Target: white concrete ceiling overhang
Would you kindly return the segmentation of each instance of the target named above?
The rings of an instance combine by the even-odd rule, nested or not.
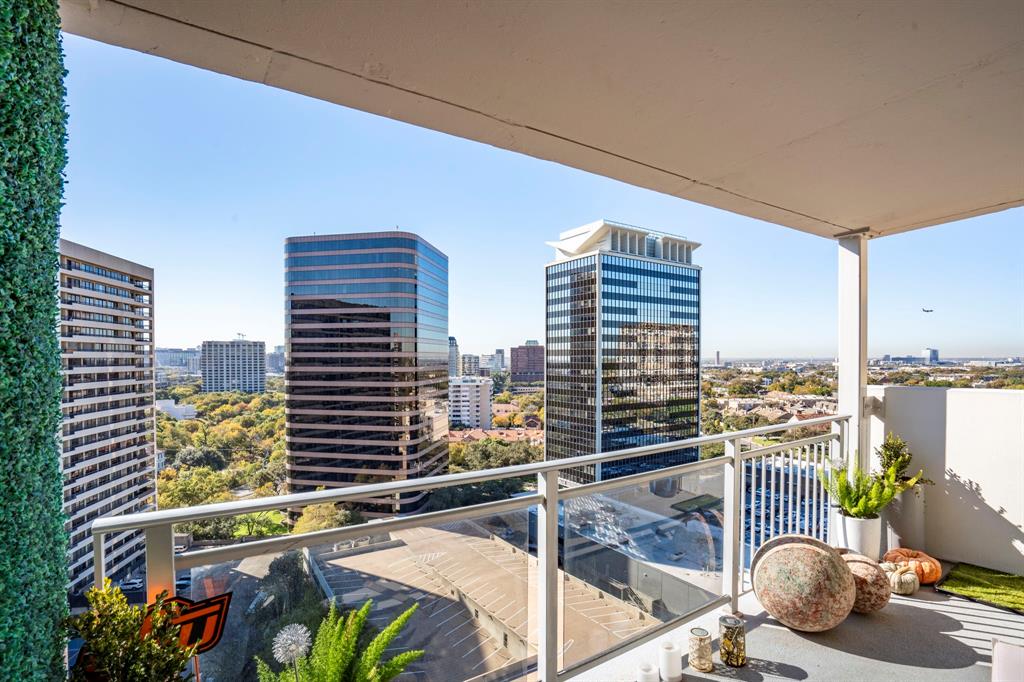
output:
[[[1024,205],[1024,3],[1019,0],[778,0],[774,2],[561,0],[557,2],[420,0],[391,1],[251,0],[61,0],[62,25],[69,32],[307,95],[571,166],[693,201],[828,237],[866,228],[871,236],[890,234]]]

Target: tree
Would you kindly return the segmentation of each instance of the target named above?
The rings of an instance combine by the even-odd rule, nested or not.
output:
[[[292,532],[298,534],[335,528],[362,523],[363,519],[357,511],[338,507],[332,503],[323,503],[306,506],[301,515],[294,525]]]
[[[510,383],[510,374],[506,371],[501,371],[499,372],[492,372],[490,376],[492,380],[492,390],[495,394],[505,392]]]
[[[282,554],[274,559],[268,567],[266,575],[259,581],[259,589],[264,592],[274,597],[274,608],[280,614],[288,613],[290,605],[298,601],[311,584],[311,579],[303,564],[304,559],[298,551],[290,551]]]
[[[753,382],[748,380],[738,379],[729,382],[726,387],[728,395],[734,397],[752,397],[758,395],[758,386]]]
[[[512,401],[512,397],[511,393],[507,391],[503,391],[495,395],[493,402],[497,404],[510,404]]]
[[[242,515],[238,517],[238,522],[245,536],[258,536],[286,534],[288,530],[276,519],[276,515],[271,509]],[[268,482],[253,491],[249,499],[258,499],[273,496],[277,492],[273,484]]]
[[[163,509],[195,506],[208,503],[230,501],[232,497],[229,491],[229,475],[222,472],[216,472],[207,467],[181,467],[164,469],[159,473],[157,482],[158,506]],[[224,517],[183,524],[184,530],[193,534],[196,539],[228,539],[233,537],[239,522],[235,517]]]
[[[450,446],[449,471],[453,473],[501,468],[539,461],[543,460],[543,448],[522,441],[510,442],[499,439],[488,438],[475,443]],[[495,500],[505,499],[516,493],[523,491],[529,481],[522,478],[511,478],[439,489],[432,492],[428,506],[430,510],[440,510]]]
[[[158,504],[160,508],[171,508],[188,507],[216,501],[229,491],[227,478],[224,474],[214,471],[208,467],[182,467],[164,469],[159,473],[157,482]]]
[[[228,462],[222,453],[215,450],[206,450],[189,445],[176,453],[173,459],[174,465],[180,467],[205,467],[215,471],[224,468]]]

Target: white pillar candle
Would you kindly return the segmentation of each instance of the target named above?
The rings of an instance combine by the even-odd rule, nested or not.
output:
[[[662,682],[680,682],[682,679],[682,651],[678,644],[670,641],[664,641],[660,644],[659,651],[659,669]]]
[[[637,667],[637,682],[659,682],[659,673],[656,667],[650,663],[643,663]]]

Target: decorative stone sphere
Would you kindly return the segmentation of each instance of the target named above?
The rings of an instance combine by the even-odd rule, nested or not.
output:
[[[879,563],[866,556],[847,550],[839,549],[840,555],[852,572],[855,584],[856,595],[852,611],[863,614],[875,612],[886,606],[890,600],[891,590],[889,579]]]
[[[847,617],[854,605],[856,590],[853,573],[836,549],[810,536],[794,535],[782,535],[764,543],[752,560],[751,569],[754,591],[761,604],[770,615],[791,629],[807,632],[819,632],[833,628]]]

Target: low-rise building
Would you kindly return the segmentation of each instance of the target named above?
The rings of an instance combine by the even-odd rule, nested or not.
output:
[[[481,441],[489,438],[503,440],[509,442],[526,442],[532,445],[544,445],[544,429],[511,428],[511,429],[477,429],[455,430],[449,432],[449,442],[456,443],[469,443]]]
[[[172,399],[163,399],[154,401],[157,411],[166,414],[175,420],[190,419],[196,418],[197,414],[197,410],[195,406],[187,404],[179,404]]]

